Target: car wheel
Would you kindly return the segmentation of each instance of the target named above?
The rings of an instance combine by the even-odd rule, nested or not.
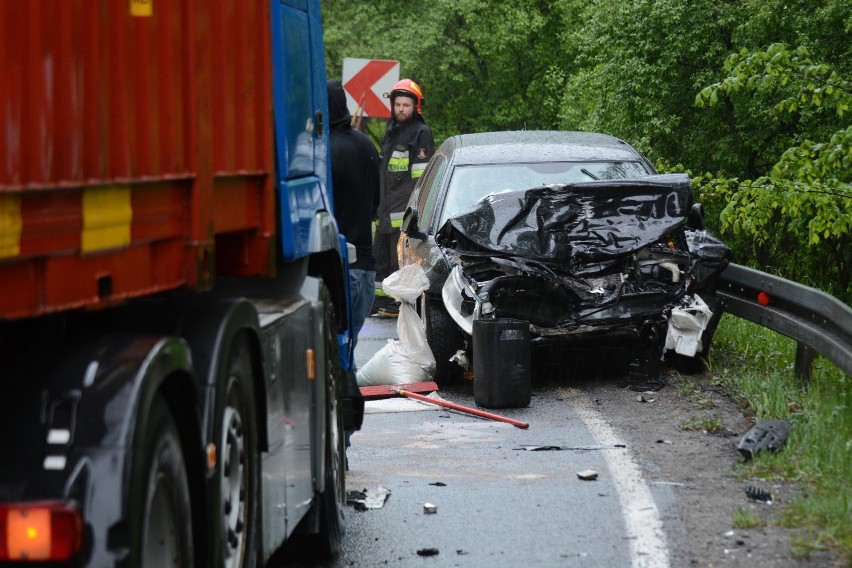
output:
[[[463,378],[464,368],[449,360],[460,349],[465,348],[465,338],[464,333],[451,318],[440,300],[430,299],[424,295],[421,299],[421,307],[423,318],[425,322],[427,341],[436,361],[435,382],[440,386],[447,385],[459,382]]]

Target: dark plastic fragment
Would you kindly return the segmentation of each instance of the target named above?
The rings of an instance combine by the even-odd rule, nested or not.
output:
[[[750,500],[772,504],[772,497],[771,493],[767,490],[763,488],[751,486],[745,487],[745,492],[747,496]]]
[[[436,548],[423,548],[425,549],[421,549],[417,550],[417,555],[420,556],[435,556],[439,554],[439,550]]]
[[[785,444],[790,431],[792,428],[792,423],[786,420],[772,420],[757,424],[742,438],[738,446],[738,450],[746,459],[750,459],[760,452],[765,450],[773,452],[777,451]]]

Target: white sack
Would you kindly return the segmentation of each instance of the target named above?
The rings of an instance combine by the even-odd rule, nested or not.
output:
[[[414,264],[404,267],[385,278],[382,284],[384,291],[389,295],[402,302],[397,321],[397,340],[391,340],[368,361],[357,373],[358,386],[391,385],[408,384],[427,381],[433,379],[435,368],[435,359],[427,343],[424,324],[412,305],[429,285],[428,279],[420,265]]]

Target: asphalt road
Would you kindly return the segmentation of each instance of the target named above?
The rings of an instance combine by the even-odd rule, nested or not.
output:
[[[638,566],[670,566],[656,503],[672,500],[668,485],[651,486],[645,481],[628,448],[597,414],[593,402],[580,392],[550,386],[535,389],[529,408],[486,410],[529,423],[527,429],[401,398],[369,403],[362,430],[354,434],[348,454],[349,466],[347,485],[349,491],[390,492],[381,508],[361,510],[348,506],[344,551],[336,561],[314,564],[295,561],[290,566],[507,566]],[[361,367],[391,338],[396,337],[396,320],[369,318],[360,336],[355,362]],[[470,384],[439,392],[445,400],[476,408]],[[582,480],[578,472],[597,472],[597,479]],[[435,505],[436,513],[424,512],[426,503]]]

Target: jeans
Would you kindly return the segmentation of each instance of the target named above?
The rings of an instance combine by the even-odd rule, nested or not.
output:
[[[357,344],[358,335],[363,325],[366,318],[370,313],[373,305],[375,294],[375,280],[376,272],[372,270],[356,269],[350,268],[349,272],[350,276],[350,291],[352,302],[353,335],[352,339],[353,351]]]

